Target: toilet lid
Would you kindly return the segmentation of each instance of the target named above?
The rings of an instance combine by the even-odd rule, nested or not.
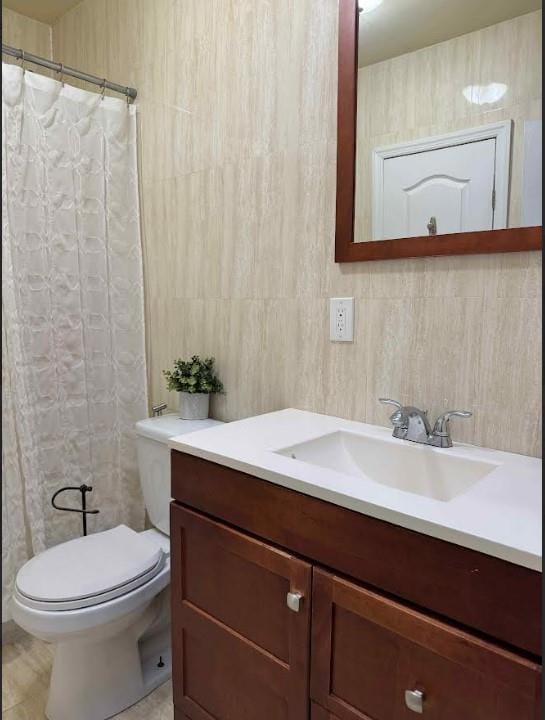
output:
[[[146,536],[132,530],[123,524],[112,529],[72,540],[53,547],[34,557],[21,568],[16,579],[16,587],[21,596],[41,604],[58,604],[58,609],[69,609],[91,605],[120,595],[147,581],[159,572],[164,564],[165,554],[161,547]]]

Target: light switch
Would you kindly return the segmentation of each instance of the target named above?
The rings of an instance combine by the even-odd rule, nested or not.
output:
[[[336,342],[352,342],[354,338],[354,298],[330,298],[330,340]]]

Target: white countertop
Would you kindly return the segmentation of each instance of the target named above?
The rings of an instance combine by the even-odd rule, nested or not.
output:
[[[499,466],[462,494],[446,502],[400,490],[363,478],[319,467],[278,454],[273,451],[340,430],[385,439],[391,437],[391,429],[293,409],[253,417],[172,438],[169,442],[171,448],[253,475],[259,478],[381,520],[478,551],[538,571],[542,569],[541,459],[456,443],[453,448],[442,450],[429,448],[430,451],[490,462]]]

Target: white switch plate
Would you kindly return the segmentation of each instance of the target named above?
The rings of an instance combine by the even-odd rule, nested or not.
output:
[[[354,338],[354,298],[330,298],[330,340],[337,342],[352,342]]]

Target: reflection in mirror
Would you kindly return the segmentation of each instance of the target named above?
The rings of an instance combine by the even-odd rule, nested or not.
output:
[[[355,228],[354,242],[541,225],[541,0],[385,0],[360,0],[359,36]]]

